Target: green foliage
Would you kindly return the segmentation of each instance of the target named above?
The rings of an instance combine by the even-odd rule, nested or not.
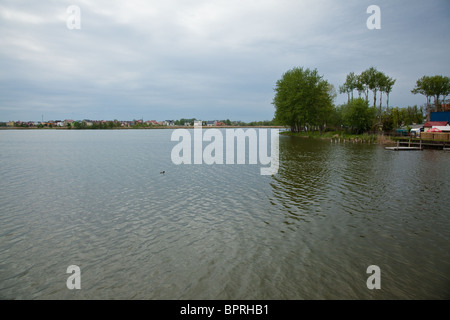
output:
[[[76,121],[74,122],[73,123],[73,128],[78,129],[86,129],[87,126],[85,122]]]
[[[255,121],[247,123],[244,125],[251,126],[271,126],[276,125],[273,120],[268,120],[264,121]]]
[[[442,111],[440,105],[441,102],[440,97],[442,96],[444,100],[450,93],[450,78],[445,76],[435,75],[437,76],[424,76],[416,81],[416,86],[410,91],[414,94],[421,94],[425,96],[427,100],[427,107],[429,108],[431,107],[430,103],[431,97],[434,97],[434,104],[435,106],[434,111]]]
[[[351,128],[352,132],[359,134],[368,131],[372,126],[375,117],[376,111],[375,107],[370,107],[367,101],[361,98],[357,98],[350,102],[349,104],[342,106],[342,118],[345,125]]]
[[[348,102],[349,104],[352,99],[353,101],[353,91],[358,88],[358,77],[354,72],[350,72],[347,76],[345,83],[341,86],[339,88],[339,93],[346,93],[348,96]]]
[[[385,92],[387,100],[387,108],[389,108],[389,96],[396,81],[395,79],[389,77],[382,72],[377,70],[374,66],[362,72],[360,75],[355,75],[354,72],[350,72],[347,76],[345,83],[339,87],[341,93],[347,93],[348,97],[348,104],[353,98],[353,91],[357,89],[360,99],[363,93],[365,94],[365,100],[368,102],[369,90],[373,91],[373,106],[376,108],[377,92],[380,92],[380,102],[378,111],[378,115],[380,118],[382,111],[382,96]]]
[[[314,127],[318,127],[321,132],[328,120],[333,107],[332,103],[333,87],[319,75],[317,70],[304,69],[296,67],[286,72],[281,79],[277,81],[275,91],[276,93],[273,102],[275,109],[275,121],[280,124],[290,126],[292,132],[297,132],[305,126]]]
[[[182,118],[178,120],[175,120],[174,124],[176,125],[174,126],[183,126],[187,124],[194,126],[193,125],[195,120],[196,120],[195,118],[189,119]]]
[[[423,113],[423,109],[416,106],[409,106],[406,108],[392,108],[387,114],[391,117],[392,123],[392,129],[400,128],[407,125],[418,124],[423,123],[424,119]]]

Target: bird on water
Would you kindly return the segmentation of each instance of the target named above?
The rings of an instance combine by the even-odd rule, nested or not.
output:
[[[165,171],[161,171],[163,172],[160,172],[160,174],[165,174]]]

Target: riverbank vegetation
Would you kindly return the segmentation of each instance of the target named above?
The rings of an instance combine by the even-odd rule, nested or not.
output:
[[[283,135],[300,137],[307,138],[317,138],[330,140],[337,141],[346,141],[369,142],[373,143],[378,141],[378,134],[371,134],[367,133],[361,134],[354,134],[344,131],[328,131],[320,133],[319,131],[309,131],[295,132],[287,131],[282,133]],[[385,140],[389,139],[387,136]]]
[[[417,81],[416,87],[410,92],[414,94],[420,93],[427,97],[427,105],[420,107],[416,105],[403,108],[389,106],[389,98],[396,80],[373,67],[369,68],[358,75],[353,72],[348,73],[345,81],[339,88],[339,93],[347,94],[347,103],[336,106],[333,102],[336,96],[336,91],[333,85],[319,75],[318,71],[296,67],[287,71],[276,84],[273,102],[275,109],[274,124],[288,126],[293,134],[303,132],[307,135],[315,136],[317,130],[319,135],[362,135],[370,133],[378,134],[423,123],[430,111],[444,111],[441,106],[450,92],[450,81],[448,77],[437,76],[431,77],[423,77]],[[434,106],[431,105],[431,97],[435,98]],[[372,92],[373,104],[368,96]],[[386,107],[382,104],[386,100]]]

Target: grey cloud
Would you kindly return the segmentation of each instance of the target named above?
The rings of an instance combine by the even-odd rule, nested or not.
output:
[[[0,7],[0,121],[17,120],[39,120],[43,112],[50,118],[116,118],[129,119],[137,117],[160,120],[168,118],[194,117],[208,119],[264,120],[273,118],[272,100],[275,83],[285,71],[295,66],[315,68],[337,88],[351,71],[359,72],[373,65],[398,80],[390,97],[391,105],[405,106],[424,103],[422,97],[410,94],[415,81],[424,74],[449,74],[448,16],[449,6],[447,1],[378,1],[382,14],[382,30],[368,30],[365,25],[369,1],[296,1],[292,0],[238,1],[84,1],[3,1]],[[81,8],[81,30],[68,30],[65,23],[68,16],[66,9],[71,4]],[[339,95],[336,103],[343,103],[347,97]]]

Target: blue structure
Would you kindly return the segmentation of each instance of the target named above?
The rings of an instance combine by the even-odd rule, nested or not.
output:
[[[430,121],[449,121],[450,123],[450,112],[431,112],[430,117]]]

